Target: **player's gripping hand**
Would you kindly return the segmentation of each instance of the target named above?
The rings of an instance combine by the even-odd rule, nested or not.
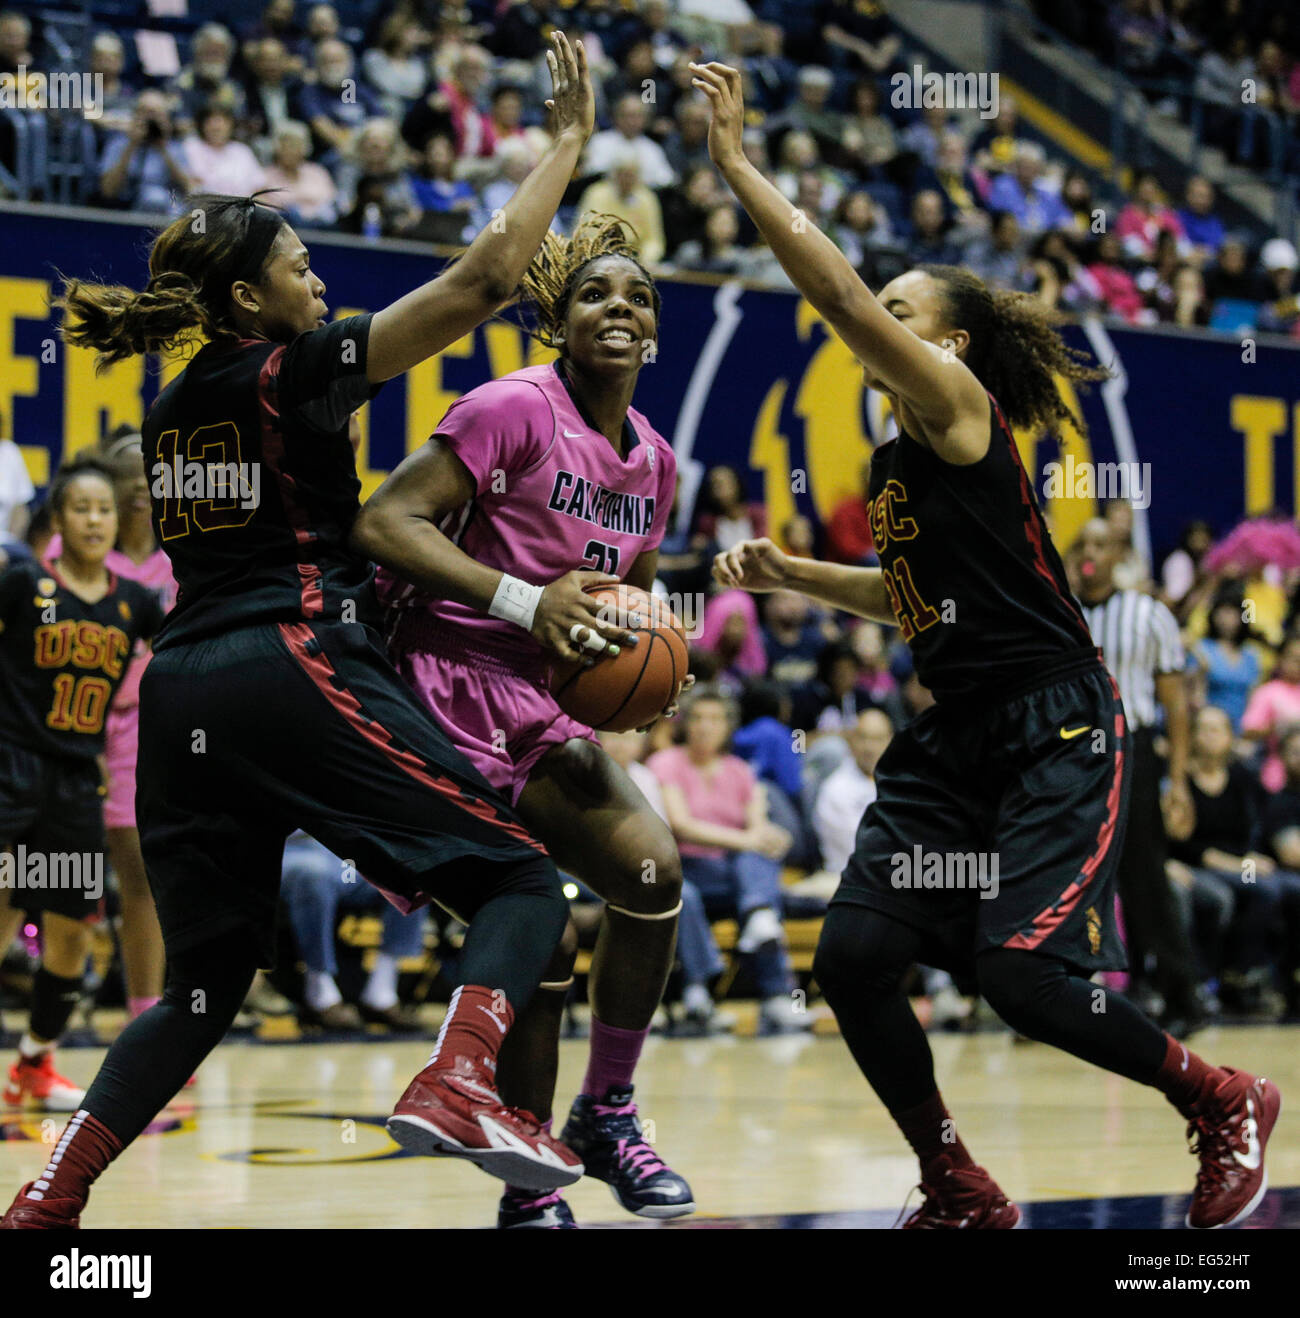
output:
[[[593,133],[595,120],[595,100],[589,74],[585,47],[579,39],[572,48],[564,33],[557,30],[552,35],[553,49],[546,50],[546,58],[552,81],[553,96],[544,103],[554,116],[553,131],[556,138],[566,134],[578,137],[585,143]]]
[[[531,631],[534,638],[566,660],[589,663],[600,653],[616,657],[622,645],[637,645],[637,635],[610,622],[603,616],[606,606],[585,591],[594,586],[616,586],[621,583],[619,577],[594,571],[574,570],[546,586],[537,607]]]
[[[768,538],[744,541],[714,557],[713,576],[723,585],[756,593],[770,592],[788,585],[789,557]]]
[[[666,707],[658,717],[650,723],[636,729],[637,733],[647,733],[653,729],[661,719],[672,719],[679,711],[679,701],[681,696],[695,685],[696,679],[694,674],[688,674],[682,684],[677,697]]]

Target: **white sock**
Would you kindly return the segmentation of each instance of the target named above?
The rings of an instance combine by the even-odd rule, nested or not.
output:
[[[342,1001],[342,996],[333,977],[325,972],[307,970],[305,980],[305,996],[308,1007],[312,1010],[318,1012],[326,1010]]]
[[[39,1041],[28,1032],[24,1032],[19,1041],[18,1050],[21,1057],[34,1061],[53,1049],[55,1045],[54,1041]]]
[[[689,1013],[694,1014],[707,1015],[711,1014],[713,1005],[711,996],[706,986],[702,984],[690,984],[685,987],[683,994],[683,1007]]]
[[[381,951],[376,954],[373,967],[361,998],[363,1004],[372,1009],[380,1011],[387,1010],[397,1005],[398,961],[393,955]]]

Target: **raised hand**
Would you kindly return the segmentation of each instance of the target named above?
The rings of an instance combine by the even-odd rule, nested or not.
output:
[[[715,556],[712,575],[723,585],[756,593],[763,593],[784,587],[788,583],[789,557],[768,538],[745,541]]]
[[[708,140],[710,156],[720,170],[743,159],[742,139],[744,124],[744,111],[741,74],[735,69],[717,62],[702,65],[690,63],[693,74],[692,84],[704,91],[710,102],[712,117]]]
[[[545,102],[547,109],[553,112],[555,137],[567,134],[578,136],[584,144],[594,131],[595,115],[595,101],[589,75],[586,52],[582,40],[576,40],[576,54],[564,33],[557,30],[552,35],[553,48],[545,52],[553,88],[553,97]]]

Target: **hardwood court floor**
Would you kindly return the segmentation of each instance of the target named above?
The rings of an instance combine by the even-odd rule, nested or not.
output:
[[[386,1042],[308,1046],[231,1044],[216,1051],[155,1133],[140,1139],[99,1183],[83,1221],[84,1227],[479,1227],[494,1222],[498,1183],[464,1163],[406,1157],[388,1139],[381,1125],[408,1079],[426,1060],[428,1043]],[[915,1181],[914,1162],[889,1120],[862,1082],[839,1038],[649,1040],[643,1060],[637,1095],[659,1151],[691,1180],[702,1218],[783,1218],[751,1225],[890,1225]],[[1016,1045],[1006,1034],[931,1035],[943,1090],[968,1145],[1014,1198],[1026,1205],[1188,1194],[1196,1163],[1185,1151],[1181,1121],[1158,1094],[1088,1067],[1041,1045]],[[1275,1226],[1300,1222],[1300,1028],[1257,1027],[1207,1030],[1194,1043],[1205,1057],[1267,1074],[1283,1088],[1284,1109],[1268,1149]],[[45,1164],[39,1119],[16,1122],[10,1113],[0,1146],[0,1186],[6,1198]],[[567,1193],[575,1214],[584,1225],[633,1225],[601,1184],[585,1180]],[[581,1079],[587,1045],[564,1043],[559,1081],[562,1114]],[[73,1048],[61,1054],[61,1068],[73,1079],[88,1084],[103,1051]],[[1142,1225],[1181,1224],[1181,1201],[1169,1200]],[[838,1214],[814,1222],[791,1220],[798,1214]],[[1094,1222],[1120,1220],[1103,1211]]]

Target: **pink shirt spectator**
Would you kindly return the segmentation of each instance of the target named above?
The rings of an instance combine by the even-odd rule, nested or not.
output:
[[[743,831],[748,826],[748,811],[756,786],[755,774],[744,761],[732,755],[721,755],[706,771],[695,764],[684,747],[670,747],[651,756],[646,764],[662,786],[675,786],[681,791],[690,814],[702,822]],[[679,842],[681,855],[712,859],[726,858],[726,849],[687,842]]]
[[[1100,263],[1089,267],[1088,271],[1095,281],[1107,309],[1121,316],[1131,323],[1137,323],[1145,306],[1143,298],[1131,276],[1120,267]]]
[[[231,141],[220,147],[213,147],[197,136],[191,136],[182,143],[187,167],[194,179],[193,191],[239,196],[246,196],[263,188],[265,184],[265,172],[250,148],[242,142]]]
[[[1167,230],[1180,240],[1185,236],[1182,222],[1172,209],[1161,206],[1149,213],[1131,202],[1123,208],[1117,221],[1115,231],[1127,251],[1136,256],[1150,257],[1154,254],[1155,244],[1161,232]]]
[[[1300,724],[1300,685],[1273,678],[1259,686],[1250,697],[1241,725],[1242,732],[1261,732],[1267,734],[1266,746],[1269,753],[1260,773],[1261,781],[1268,792],[1278,792],[1285,784],[1286,775],[1278,750],[1280,734],[1292,724]]]
[[[448,100],[452,124],[457,158],[491,158],[496,149],[496,130],[488,115],[479,110],[465,93],[449,80],[439,86],[439,92]]]
[[[337,217],[337,189],[332,177],[324,167],[311,161],[302,162],[291,178],[279,165],[270,165],[265,172],[265,187],[277,190],[279,195],[271,199],[272,204],[279,206],[291,206],[305,220],[332,225]]]

